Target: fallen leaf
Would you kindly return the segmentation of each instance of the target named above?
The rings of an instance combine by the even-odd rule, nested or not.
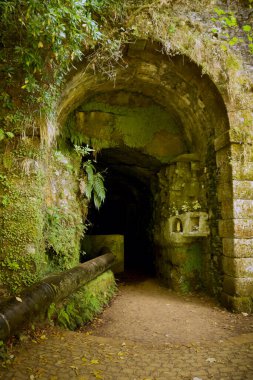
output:
[[[244,316],[248,316],[248,313],[242,312],[243,317]]]
[[[17,296],[15,297],[18,302],[23,302],[21,298]]]
[[[101,373],[103,371],[100,370],[96,370],[98,371],[92,371],[92,373],[95,377],[96,379],[100,379],[100,380],[104,379],[104,378]]]
[[[99,360],[95,359],[92,359],[90,362],[90,364],[99,364]]]
[[[202,380],[202,379],[197,377],[193,377],[193,379],[191,380]]]
[[[46,335],[41,335],[40,338],[42,340],[46,340],[47,339]]]

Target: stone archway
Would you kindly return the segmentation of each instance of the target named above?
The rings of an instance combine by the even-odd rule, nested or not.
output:
[[[116,83],[109,82],[100,77],[81,70],[68,82],[59,107],[59,122],[62,126],[70,113],[74,112],[76,119],[76,127],[83,140],[105,151],[115,148],[119,150],[126,146],[160,162],[152,173],[152,188],[157,199],[154,204],[155,220],[153,227],[154,240],[156,247],[157,269],[163,279],[174,286],[186,290],[203,286],[213,293],[220,295],[223,289],[223,301],[234,305],[237,301],[247,303],[249,299],[234,298],[236,291],[231,290],[236,281],[230,267],[237,264],[235,259],[230,260],[228,250],[234,250],[234,234],[232,217],[233,207],[231,172],[228,159],[231,154],[228,116],[223,99],[216,87],[207,75],[202,75],[200,68],[184,56],[167,57],[158,52],[160,46],[144,41],[140,41],[129,47],[125,60],[128,68],[118,69]],[[154,123],[148,139],[143,129],[137,133],[123,128],[124,111],[131,108],[142,108],[146,117],[151,107],[157,107],[156,114],[158,123]],[[184,214],[182,225],[188,226],[185,234],[170,235],[177,232],[170,229],[173,217],[178,214]],[[191,220],[198,220],[202,223],[203,227],[192,225]],[[117,157],[118,164],[122,165],[120,157],[121,152]],[[226,272],[225,281],[223,285],[223,268]],[[162,111],[169,117],[161,117]],[[209,229],[205,223],[208,217]]]

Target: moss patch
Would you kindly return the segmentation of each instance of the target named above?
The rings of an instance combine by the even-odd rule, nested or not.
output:
[[[10,294],[17,292],[23,287],[29,285],[43,275],[45,268],[44,246],[43,235],[44,218],[43,205],[43,177],[40,167],[40,162],[42,153],[38,148],[38,141],[35,139],[25,139],[14,142],[14,144],[10,162],[13,164],[6,166],[6,160],[2,160],[0,179],[0,202],[1,224],[0,239],[1,237],[1,248],[0,252],[1,264],[0,283],[4,284]],[[6,159],[7,154],[3,155]]]
[[[59,305],[52,304],[48,311],[48,318],[54,321],[54,323],[69,329],[74,330],[79,327],[92,320],[95,316],[101,312],[104,306],[108,304],[108,303],[116,292],[116,285],[113,272],[109,270],[88,283],[77,292],[69,297],[63,304]]]
[[[65,270],[74,266],[79,262],[80,240],[84,230],[84,222],[87,211],[87,203],[85,209],[85,198],[78,196],[79,188],[78,176],[80,168],[80,158],[73,152],[59,151],[53,151],[50,157],[50,161],[47,174],[46,193],[46,210],[45,233],[45,239],[48,259],[51,270]]]
[[[75,143],[87,143],[99,149],[117,146],[124,144],[130,148],[143,149],[143,152],[158,158],[163,162],[167,162],[173,157],[183,152],[185,147],[180,126],[176,122],[165,109],[155,104],[149,105],[144,104],[136,106],[126,105],[113,105],[106,103],[91,101],[83,105],[79,108],[76,117],[74,114],[70,115],[66,125],[66,135]]]

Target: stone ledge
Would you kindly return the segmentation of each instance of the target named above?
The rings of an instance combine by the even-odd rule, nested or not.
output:
[[[228,238],[224,238],[222,239],[223,247],[223,252],[224,256],[238,258],[249,258],[253,257],[253,239],[244,239]]]
[[[253,293],[253,278],[236,278],[226,275],[224,277],[223,287],[224,293],[225,291],[228,295],[235,296],[244,296],[248,297],[252,295]]]
[[[225,274],[230,276],[239,278],[240,277],[253,278],[253,257],[249,258],[233,258],[225,256],[223,256],[222,260],[223,266],[223,270]]]
[[[214,143],[215,151],[218,151],[225,147],[230,145],[232,143],[240,143],[240,140],[237,133],[233,130],[230,129],[230,130],[225,131],[225,132],[216,138],[215,137]]]

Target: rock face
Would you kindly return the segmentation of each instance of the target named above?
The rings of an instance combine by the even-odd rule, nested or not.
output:
[[[40,174],[33,173],[40,182],[31,191],[31,196],[38,204],[38,234],[23,242],[22,257],[43,257],[46,267],[52,265],[64,270],[77,262],[84,228],[91,220],[92,226],[87,233],[97,235],[125,235],[125,268],[136,267],[155,272],[165,283],[182,292],[204,289],[222,299],[225,305],[235,310],[253,311],[253,163],[251,147],[253,113],[252,108],[252,68],[248,47],[244,44],[237,46],[236,28],[229,30],[230,40],[224,46],[225,22],[232,23],[231,14],[226,19],[227,11],[216,8],[213,1],[206,1],[207,7],[204,13],[192,4],[190,10],[179,2],[160,9],[160,18],[155,18],[155,9],[142,17],[134,16],[128,23],[129,30],[138,30],[138,38],[125,46],[122,64],[114,68],[116,81],[110,81],[99,73],[94,74],[85,60],[68,76],[57,107],[57,119],[51,128],[59,129],[57,150],[51,145],[47,151],[38,146]],[[75,156],[74,145],[83,146],[87,144],[94,149],[93,159],[104,176],[107,190],[106,201],[99,212],[90,206],[88,215],[88,202],[86,198],[89,175],[83,180],[82,158]],[[10,276],[21,268],[15,267],[7,248],[13,245],[10,236],[17,226],[13,224],[9,236],[3,231],[5,252],[1,256]],[[20,184],[12,168],[14,158],[5,150],[2,162],[4,175]],[[8,203],[2,211],[4,221],[2,231],[8,226]],[[29,161],[24,168],[27,176],[38,169]],[[241,24],[247,24],[248,12],[243,8],[239,15]],[[0,181],[4,191],[6,186],[5,179]],[[251,32],[247,26],[243,29],[246,34]],[[34,208],[31,201],[28,205],[30,211]],[[12,206],[19,203],[13,198]]]

